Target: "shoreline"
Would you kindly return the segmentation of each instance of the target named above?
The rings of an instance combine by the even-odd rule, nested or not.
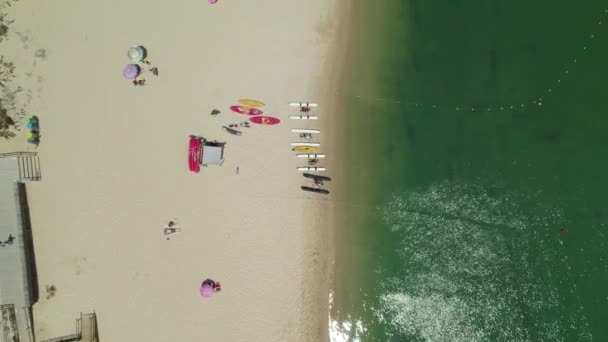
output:
[[[328,141],[330,157],[328,164],[333,179],[332,181],[332,193],[325,203],[319,204],[320,207],[325,207],[325,224],[318,225],[320,241],[326,241],[325,255],[321,255],[321,259],[325,260],[318,283],[322,285],[319,290],[319,316],[322,321],[320,328],[323,333],[319,341],[331,341],[331,304],[335,271],[336,246],[337,240],[337,226],[340,214],[337,210],[339,205],[336,201],[340,198],[344,190],[343,183],[340,177],[344,174],[344,159],[341,153],[345,143],[345,134],[341,128],[344,122],[345,114],[342,105],[342,97],[339,89],[345,84],[345,74],[348,69],[345,62],[351,42],[353,22],[352,13],[352,0],[339,3],[335,2],[335,10],[341,15],[333,39],[335,44],[328,52],[329,56],[324,66],[322,75],[329,75],[327,82],[317,81],[322,85],[318,95],[324,105],[319,110],[324,112],[321,124],[330,137],[324,141]]]
[[[291,139],[286,102],[297,97],[319,99],[323,145],[327,146],[329,173],[339,173],[338,147],[341,138],[338,96],[330,91],[340,83],[349,17],[343,4],[318,1],[310,4],[300,16],[285,19],[282,13],[293,6],[282,2],[269,12],[252,5],[197,5],[206,28],[219,27],[224,17],[254,15],[263,18],[284,18],[278,23],[257,26],[257,31],[238,36],[245,51],[254,51],[255,42],[246,40],[260,35],[283,46],[243,57],[230,53],[222,41],[242,31],[240,27],[222,28],[222,38],[204,33],[205,48],[194,48],[192,54],[203,53],[195,70],[186,68],[196,60],[184,55],[179,64],[170,51],[185,48],[186,44],[164,48],[170,32],[153,38],[146,30],[161,13],[170,23],[183,13],[168,5],[161,6],[124,37],[116,38],[123,25],[118,18],[117,26],[106,32],[91,13],[110,15],[113,4],[74,9],[81,14],[58,26],[63,6],[39,7],[24,1],[13,9],[18,19],[18,32],[31,32],[30,45],[42,45],[56,37],[47,59],[35,67],[43,85],[28,109],[41,117],[43,137],[39,152],[43,169],[42,183],[28,185],[40,289],[52,285],[58,292],[49,299],[42,292],[34,310],[36,339],[50,338],[71,333],[79,311],[96,311],[102,339],[121,340],[137,335],[139,340],[165,341],[173,331],[186,341],[194,338],[199,327],[207,338],[239,340],[246,339],[315,341],[328,339],[328,297],[334,251],[335,195],[341,187],[331,184],[332,196],[327,200],[298,192],[302,177],[294,171],[297,162],[285,145]],[[258,98],[267,103],[267,109],[284,121],[279,127],[254,127],[239,140],[229,139],[226,164],[219,168],[205,168],[200,175],[185,174],[184,147],[188,134],[201,134],[211,138],[224,136],[208,127],[217,125],[200,102],[221,108],[225,118],[241,119],[225,109],[240,97]],[[125,87],[118,72],[111,74],[105,69],[120,67],[125,47],[140,38],[149,45],[153,63],[158,65],[162,74],[143,89]],[[214,300],[202,302],[189,293],[200,277],[217,277],[225,289]],[[155,227],[175,216],[186,232],[169,243],[158,237]],[[90,71],[95,82],[82,87],[74,76],[61,74],[69,68],[85,68],[92,63],[98,67]],[[0,142],[0,150],[29,149],[18,136],[8,144]],[[167,318],[186,313],[190,317],[159,330]],[[144,127],[151,140],[144,143],[137,140],[134,129]],[[306,60],[298,47],[309,43],[312,60]],[[120,296],[128,299],[130,306],[119,312]],[[254,150],[266,150],[265,163],[256,158]],[[179,120],[158,121],[164,111]],[[280,33],[283,26],[291,31],[289,41]],[[75,59],[73,54],[93,56],[87,61]],[[247,284],[265,282],[264,288],[249,288]],[[272,75],[252,87],[260,74]],[[197,85],[204,79],[215,80],[216,84]],[[235,178],[231,169],[240,166],[241,174]],[[27,62],[31,50],[23,49],[23,60]],[[162,98],[173,99],[169,104],[153,100]],[[38,31],[46,20],[48,32]],[[192,76],[175,84],[188,71]],[[132,155],[147,161],[135,164]],[[186,41],[194,32],[182,31]],[[214,52],[215,59],[204,54],[208,49]],[[274,179],[274,183],[259,182],[259,179]],[[243,72],[257,66],[256,73]],[[90,127],[84,132],[73,127]],[[226,82],[240,76],[240,82]],[[104,53],[111,52],[110,64]],[[202,197],[195,189],[204,189]],[[239,329],[228,328],[238,323]]]

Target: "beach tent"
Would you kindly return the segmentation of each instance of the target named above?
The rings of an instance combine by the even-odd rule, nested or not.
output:
[[[213,165],[222,165],[223,161],[224,161],[223,156],[224,144],[216,142],[204,142],[202,150],[202,163],[204,166]]]

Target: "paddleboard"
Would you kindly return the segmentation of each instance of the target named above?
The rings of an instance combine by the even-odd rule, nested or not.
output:
[[[299,152],[314,152],[318,149],[316,147],[304,146],[300,146],[292,148],[292,151]]]
[[[244,106],[249,107],[255,107],[255,108],[264,106],[265,104],[262,102],[256,100],[250,99],[240,99],[238,102]]]
[[[289,106],[296,107],[300,107],[304,106],[305,107],[307,106],[311,108],[318,107],[318,104],[316,103],[311,103],[303,102],[299,103],[295,102],[291,102],[290,104],[289,102]]]
[[[296,120],[317,120],[318,118],[317,116],[301,115],[293,115],[288,117],[291,119]]]
[[[292,141],[291,146],[300,146],[315,147],[319,147],[320,145],[320,143],[312,142],[293,142]]]
[[[296,156],[299,158],[306,158],[313,159],[320,158],[324,158],[327,156],[324,154],[297,154]]]
[[[326,171],[326,168],[322,167],[307,166],[305,167],[298,167],[297,170],[300,171]]]
[[[324,194],[329,194],[329,191],[325,189],[313,188],[314,187],[301,186],[301,188],[302,190],[312,192]]]
[[[316,134],[320,133],[320,130],[314,129],[305,129],[295,128],[290,130],[292,131],[290,132],[297,133],[307,133]]]
[[[307,178],[315,179],[316,180],[331,181],[331,178],[329,177],[312,174],[306,173],[304,173],[303,176]]]
[[[243,133],[239,131],[228,127],[226,126],[222,126],[222,129],[227,132],[234,135],[241,136],[242,134]]]

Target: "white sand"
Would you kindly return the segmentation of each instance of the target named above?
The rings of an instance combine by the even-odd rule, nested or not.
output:
[[[41,118],[42,142],[39,148],[43,181],[29,186],[41,298],[34,308],[37,340],[74,332],[74,319],[82,312],[97,312],[101,341],[320,341],[327,340],[327,279],[329,264],[328,203],[298,189],[308,183],[294,168],[302,163],[290,152],[289,142],[299,140],[290,128],[321,128],[321,143],[330,143],[328,131],[332,95],[330,77],[321,73],[331,67],[340,19],[348,14],[342,0],[221,0],[214,6],[203,0],[180,2],[59,0],[51,1],[21,0],[9,12],[17,21],[12,28],[10,45],[23,83],[33,92],[27,108]],[[187,140],[190,133],[227,141],[224,166],[203,168],[198,175],[187,171]],[[268,104],[263,111],[284,121],[278,126],[253,126],[240,137],[228,136],[219,126],[248,119],[227,109],[241,98],[255,98]],[[134,87],[120,75],[127,61],[126,48],[141,43],[149,49],[149,60],[160,69],[160,77],[148,76],[146,87]],[[319,101],[321,121],[288,121],[287,116],[298,112],[286,103],[309,99]],[[209,300],[199,298],[199,283],[208,277],[221,281],[224,290]],[[167,241],[162,233],[162,226],[175,216],[183,231]],[[19,139],[1,144],[2,150],[32,149]],[[44,287],[54,284],[57,295],[46,300]],[[46,50],[46,58],[34,57],[36,49]],[[223,111],[217,118],[208,114],[214,107]]]

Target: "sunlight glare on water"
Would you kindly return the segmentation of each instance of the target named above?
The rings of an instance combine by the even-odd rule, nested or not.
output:
[[[567,265],[567,260],[559,263],[562,245],[554,229],[563,223],[563,212],[558,208],[523,208],[516,203],[534,203],[534,198],[526,198],[503,189],[446,181],[434,185],[423,191],[411,191],[395,196],[381,212],[384,220],[400,241],[399,257],[402,273],[384,280],[381,287],[383,292],[374,311],[378,321],[400,336],[408,336],[417,341],[563,341],[568,336],[576,336],[578,341],[591,341],[587,320],[584,314],[576,290],[565,301],[558,289],[558,284],[573,283],[561,268]]]

